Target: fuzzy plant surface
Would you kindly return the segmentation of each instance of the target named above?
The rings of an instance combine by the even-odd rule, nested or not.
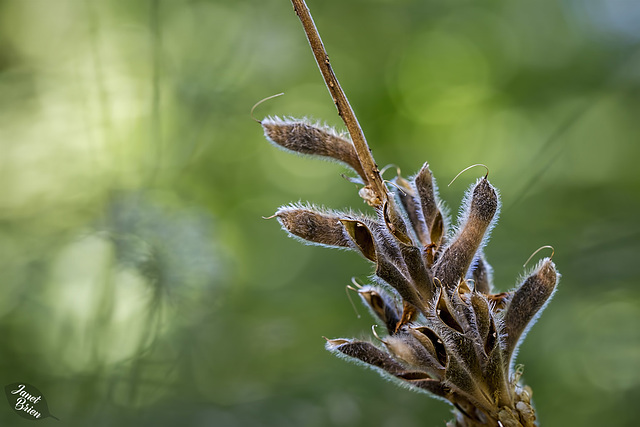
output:
[[[312,205],[294,204],[283,206],[275,214],[283,228],[291,235],[308,243],[356,251],[373,264],[375,272],[369,285],[357,285],[355,290],[381,326],[379,332],[373,328],[371,341],[344,338],[328,339],[325,347],[334,354],[373,368],[381,374],[410,389],[430,394],[453,405],[454,419],[446,425],[461,427],[481,426],[526,427],[535,426],[536,414],[531,402],[532,390],[520,382],[522,371],[514,365],[517,349],[529,328],[555,291],[559,276],[550,257],[542,259],[511,292],[494,293],[491,268],[482,251],[501,207],[498,192],[488,181],[488,174],[476,181],[467,191],[455,226],[451,227],[430,168],[426,162],[415,176],[405,179],[399,175],[390,183],[383,180],[356,119],[332,70],[326,52],[304,1],[292,0],[328,88],[349,131],[348,135],[306,120],[272,117],[260,121],[267,139],[278,147],[301,154],[324,157],[343,163],[356,173],[354,180],[362,185],[359,194],[373,209],[371,214],[323,209]]]

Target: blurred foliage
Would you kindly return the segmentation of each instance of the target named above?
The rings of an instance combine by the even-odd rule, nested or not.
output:
[[[377,375],[334,358],[323,349],[323,337],[368,336],[371,318],[357,318],[343,292],[352,275],[365,279],[371,268],[355,254],[302,246],[284,235],[275,222],[261,219],[290,201],[306,200],[332,207],[366,209],[352,185],[340,178],[341,166],[289,155],[268,145],[248,112],[256,101],[283,90],[287,94],[260,106],[255,113],[314,117],[341,126],[289,1],[159,0],[1,0],[0,9],[0,315],[2,384],[25,381],[38,387],[64,425],[317,426],[438,426],[451,416],[445,404],[383,382]],[[353,0],[309,2],[336,71],[355,108],[379,164],[395,163],[410,175],[428,160],[453,213],[471,176],[463,177],[449,188],[442,185],[463,168],[476,162],[489,165],[491,181],[502,191],[502,217],[486,250],[499,290],[512,288],[528,255],[541,245],[552,244],[562,278],[557,295],[530,333],[519,354],[543,426],[637,426],[640,391],[640,289],[638,285],[640,245],[640,120],[640,3],[633,1],[534,1]],[[1,425],[27,425],[6,404],[0,412]]]

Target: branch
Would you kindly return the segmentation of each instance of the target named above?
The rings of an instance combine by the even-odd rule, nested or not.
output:
[[[363,196],[367,202],[373,206],[381,207],[389,199],[386,187],[383,182],[379,171],[354,112],[332,69],[328,56],[309,10],[304,0],[291,0],[295,10],[302,24],[319,68],[321,72],[341,118],[345,124],[353,142],[357,155],[367,180],[366,187],[373,193],[373,197]]]

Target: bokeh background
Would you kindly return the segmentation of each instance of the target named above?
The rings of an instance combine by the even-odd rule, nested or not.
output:
[[[356,254],[300,245],[282,232],[275,220],[262,220],[284,204],[301,200],[331,207],[367,209],[338,165],[287,154],[269,145],[248,112],[256,101],[279,92],[287,93],[258,107],[257,118],[272,114],[311,117],[342,127],[291,6],[287,0],[98,0],[1,0],[0,11],[0,383],[28,382],[43,392],[51,412],[66,426],[442,426],[451,416],[447,404],[403,389],[325,352],[323,337],[370,337],[371,319],[362,307],[358,319],[344,292],[352,276],[365,280],[372,268]],[[469,171],[448,188],[445,184],[467,165],[485,163],[502,196],[501,219],[486,250],[500,291],[512,288],[532,251],[551,243],[562,278],[557,294],[529,335],[518,356],[544,426],[635,426],[640,415],[640,172],[640,3],[634,0],[580,1],[313,0],[309,3],[336,71],[358,115],[379,165],[396,164],[409,176],[428,160],[440,183],[441,195],[455,213],[464,190],[482,170]],[[28,425],[5,404],[0,404],[1,426]]]

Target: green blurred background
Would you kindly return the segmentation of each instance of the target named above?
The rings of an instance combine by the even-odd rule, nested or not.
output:
[[[258,107],[256,115],[306,116],[342,126],[288,0],[135,0],[1,0],[0,11],[0,383],[27,382],[39,388],[62,426],[442,426],[451,416],[447,404],[407,391],[324,351],[324,337],[370,337],[371,317],[357,317],[344,292],[352,275],[365,280],[372,268],[356,254],[305,246],[285,236],[275,220],[263,221],[282,204],[303,200],[335,208],[367,209],[337,165],[290,155],[269,145],[248,112],[256,101],[281,91],[287,94]],[[338,75],[358,115],[379,165],[394,163],[408,176],[428,160],[440,184],[442,196],[454,212],[465,189],[482,171],[470,171],[449,187],[445,185],[461,169],[476,162],[488,165],[503,202],[501,219],[486,250],[499,290],[512,289],[528,256],[541,245],[552,244],[562,278],[557,294],[524,343],[519,356],[543,426],[636,426],[640,415],[640,218],[640,3],[634,0],[580,1],[311,0],[310,5]],[[0,404],[0,426],[28,425],[5,404]]]

